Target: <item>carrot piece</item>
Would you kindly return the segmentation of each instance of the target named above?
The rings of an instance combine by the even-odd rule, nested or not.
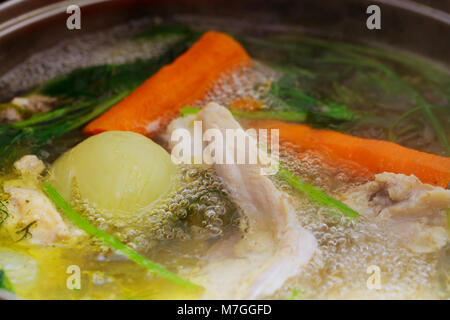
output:
[[[231,70],[236,67],[250,63],[250,57],[242,46],[228,35],[218,32],[208,31],[184,53],[177,58],[174,62],[162,68],[154,75],[148,79],[128,96],[101,116],[90,123],[84,128],[84,133],[91,135],[113,130],[134,131],[151,137],[178,115],[182,107],[189,105],[203,97],[211,86],[223,73]]]
[[[374,174],[384,172],[402,173],[408,175],[412,174],[419,178],[422,182],[446,188],[450,181],[450,158],[426,153],[404,147],[394,143],[386,141],[371,139],[365,139],[329,130],[321,130],[313,129],[305,125],[287,123],[276,121],[252,121],[248,125],[254,128],[279,129],[279,135],[280,139],[291,143],[304,150],[314,150],[326,153],[333,159],[350,161],[360,165]]]

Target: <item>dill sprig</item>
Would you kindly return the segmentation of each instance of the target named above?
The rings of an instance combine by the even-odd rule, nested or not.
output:
[[[91,236],[113,249],[118,251],[131,260],[136,263],[147,269],[153,273],[174,283],[189,288],[198,288],[198,286],[182,278],[166,269],[162,266],[142,256],[118,240],[118,239],[102,230],[97,228],[78,214],[64,199],[50,183],[43,183],[43,189],[55,204],[72,223]]]
[[[329,126],[338,124],[342,122],[354,120],[356,117],[353,111],[345,105],[330,101],[325,102],[302,89],[297,83],[297,77],[291,73],[287,73],[278,81],[272,84],[267,98],[272,109],[278,110],[278,112],[290,112],[303,113],[305,118],[301,121],[290,120],[293,122],[304,122],[316,126]]]
[[[13,124],[0,126],[0,158],[5,163],[11,162],[27,152],[36,152],[53,140],[61,137],[65,134],[80,127],[105,111],[125,97],[130,91],[124,91],[112,97],[100,101],[80,103],[74,106],[58,109],[48,114],[26,120]]]
[[[2,225],[9,216],[8,209],[4,203],[0,199],[0,226]]]
[[[437,103],[449,110],[450,94],[450,77],[429,64],[405,55],[354,45],[290,34],[292,35],[278,35],[261,39],[250,37],[240,37],[241,41],[246,45],[251,54],[262,56],[261,60],[276,68],[295,81],[289,81],[294,85],[289,87],[293,92],[287,95],[287,107],[299,106],[303,108],[313,105],[340,105],[351,111],[357,112],[359,117],[342,121],[344,125],[337,124],[334,118],[325,118],[319,119],[309,118],[305,121],[340,130],[350,127],[347,124],[367,122],[368,118],[377,118],[380,110],[387,110],[392,113],[400,114],[398,119],[391,117],[386,126],[381,126],[392,139],[397,138],[393,132],[399,121],[405,120],[404,113],[417,107],[424,117],[419,116],[416,112],[407,114],[425,123],[431,128],[444,153],[450,156],[450,147],[446,122],[435,113]],[[429,101],[431,97],[439,97],[433,102]]]
[[[278,174],[284,180],[292,187],[296,190],[304,194],[311,200],[323,206],[336,209],[338,213],[343,215],[351,219],[355,219],[359,216],[358,212],[350,208],[343,203],[329,196],[322,190],[319,187],[311,185],[305,182],[288,170],[282,167],[280,167]]]
[[[19,235],[22,234],[22,236],[16,241],[18,242],[23,240],[28,239],[32,237],[32,233],[30,231],[31,227],[37,224],[37,221],[33,221],[21,229],[15,232]]]
[[[300,298],[306,294],[306,291],[304,289],[296,287],[292,292],[289,298],[289,300],[295,300],[302,299]]]
[[[8,291],[12,293],[14,293],[13,287],[9,279],[4,271],[5,270],[0,270],[0,289],[3,289]]]

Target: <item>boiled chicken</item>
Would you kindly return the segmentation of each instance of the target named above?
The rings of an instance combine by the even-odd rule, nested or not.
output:
[[[450,191],[442,188],[424,184],[417,177],[386,172],[375,176],[375,180],[354,188],[343,195],[343,201],[363,215],[373,216],[381,222],[387,224],[393,235],[401,238],[407,247],[415,252],[422,253],[437,251],[447,244],[448,236],[446,210],[450,209]]]
[[[26,240],[32,243],[42,245],[52,245],[60,241],[69,239],[74,233],[70,230],[53,204],[39,189],[37,185],[38,178],[45,168],[44,163],[34,155],[26,155],[14,163],[14,166],[21,176],[21,179],[5,182],[4,191],[9,197],[6,202],[6,207],[9,214],[5,222],[5,226],[13,237],[17,240]]]
[[[276,188],[269,176],[261,175],[260,164],[225,164],[215,163],[214,166],[234,201],[240,208],[243,214],[240,232],[229,236],[221,241],[210,250],[207,261],[196,275],[194,280],[203,285],[206,289],[205,298],[224,299],[254,299],[267,297],[275,293],[290,278],[301,272],[302,266],[306,265],[318,247],[313,235],[302,227],[297,219],[296,212],[290,202],[289,196]],[[227,109],[215,103],[211,103],[198,114],[197,120],[202,121],[203,130],[216,129],[222,132],[225,138],[225,129],[244,131]],[[236,144],[233,148],[224,148],[224,152],[231,152],[236,155],[243,152],[248,154],[258,152],[256,144],[245,145]],[[248,140],[253,138],[247,135]]]

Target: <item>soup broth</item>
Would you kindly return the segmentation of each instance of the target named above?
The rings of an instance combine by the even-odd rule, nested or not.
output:
[[[446,71],[424,60],[395,52],[307,36],[287,27],[282,31],[234,31],[234,36],[245,48],[254,61],[253,66],[224,74],[204,98],[189,107],[201,107],[212,101],[236,110],[254,108],[261,110],[288,111],[303,115],[312,128],[331,129],[358,137],[390,141],[409,148],[445,157],[449,156],[450,122],[450,77]],[[312,259],[297,276],[290,279],[269,298],[282,299],[343,299],[347,298],[404,299],[448,299],[449,244],[434,253],[418,253],[407,248],[398,235],[371,216],[361,216],[356,220],[348,220],[311,201],[304,195],[291,189],[287,183],[275,176],[270,179],[293,199],[298,221],[317,238],[318,249]],[[214,169],[199,165],[178,165],[175,186],[167,196],[147,211],[132,215],[109,215],[93,208],[73,193],[71,203],[81,216],[149,259],[188,279],[209,259],[208,250],[230,235],[239,234],[243,214]],[[17,296],[30,299],[193,299],[202,297],[202,290],[185,289],[155,275],[98,241],[88,237],[50,246],[30,245],[25,235],[22,241],[13,240],[5,229],[0,226],[0,267],[9,275]],[[184,36],[190,19],[164,22],[146,19],[59,44],[43,52],[35,54],[0,78],[0,99],[6,101],[35,89],[53,78],[66,75],[76,69],[107,64],[116,66],[160,57]],[[373,175],[365,169],[344,161],[337,163],[329,155],[301,149],[282,139],[280,149],[281,163],[300,178],[339,199],[340,195],[373,179]],[[20,178],[11,164],[25,154],[35,154],[49,166],[62,154],[86,138],[78,127],[64,134],[51,136],[51,140],[34,144],[27,141],[12,145],[5,142],[2,147],[2,182]],[[375,291],[367,286],[375,268],[380,273],[381,287]],[[194,32],[220,28],[223,24],[210,21]],[[82,287],[72,290],[74,283],[73,270],[80,270]],[[247,129],[259,120],[240,120],[241,125]],[[151,75],[136,75],[137,84]],[[162,136],[153,139],[168,149]]]

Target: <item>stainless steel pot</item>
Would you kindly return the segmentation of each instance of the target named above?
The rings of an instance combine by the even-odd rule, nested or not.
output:
[[[264,0],[165,0],[83,0],[73,1],[27,0],[10,0],[0,5],[0,75],[6,72],[34,53],[57,43],[62,40],[101,30],[131,19],[152,15],[168,17],[178,14],[194,14],[206,17],[219,17],[239,21],[239,27],[252,29],[262,33],[269,28],[276,28],[282,25],[298,29],[308,34],[319,35],[332,39],[394,48],[420,55],[450,68],[450,0],[437,1],[427,0],[420,1],[400,0]],[[66,28],[66,8],[71,4],[78,4],[82,11],[82,30],[71,31]],[[382,18],[382,30],[368,30],[366,26],[366,7],[372,3],[381,6]],[[0,292],[0,298],[11,298],[11,295]]]

